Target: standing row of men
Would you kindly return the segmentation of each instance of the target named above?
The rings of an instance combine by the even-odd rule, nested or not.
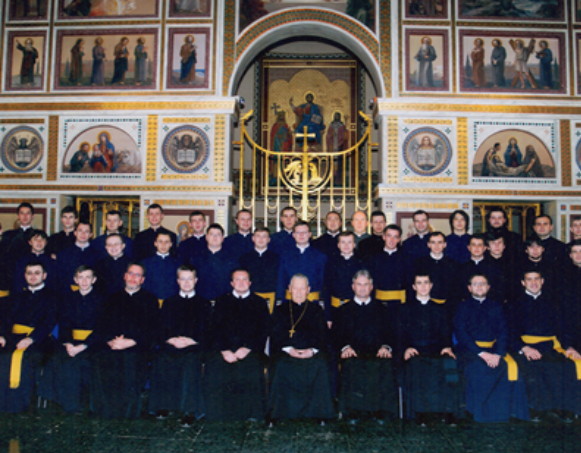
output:
[[[84,339],[71,333],[72,342],[63,343],[70,358],[82,353],[89,337],[105,352],[131,350],[137,358],[132,362],[121,361],[112,367],[110,358],[90,360],[101,378],[99,402],[108,401],[106,396],[115,375],[133,383],[132,392],[125,387],[98,412],[107,415],[134,415],[138,406],[122,399],[142,390],[133,378],[147,375],[147,353],[153,348],[187,349],[201,346],[197,336],[179,335],[160,341],[148,332],[157,331],[156,318],[177,294],[187,293],[179,282],[187,268],[195,282],[195,295],[208,302],[209,316],[199,316],[217,354],[204,356],[211,384],[206,393],[188,390],[185,395],[206,401],[207,409],[180,410],[188,417],[219,413],[214,408],[231,406],[232,402],[219,399],[249,387],[239,376],[264,376],[244,368],[235,380],[226,371],[226,364],[243,363],[250,351],[263,353],[262,341],[270,335],[271,357],[276,358],[271,373],[270,416],[276,418],[303,416],[330,418],[333,404],[307,396],[317,409],[304,410],[303,395],[287,391],[300,379],[308,379],[300,387],[334,381],[334,367],[304,365],[318,362],[328,351],[339,351],[343,376],[349,372],[351,360],[363,356],[379,360],[377,379],[370,387],[380,392],[384,406],[370,408],[371,413],[393,413],[394,375],[406,389],[413,388],[401,363],[418,363],[434,354],[451,360],[442,370],[447,387],[458,388],[460,377],[445,372],[459,355],[464,368],[467,410],[479,421],[527,417],[526,394],[533,410],[579,413],[575,397],[563,400],[564,390],[549,401],[537,401],[533,383],[539,377],[533,372],[524,393],[521,379],[513,379],[516,362],[528,370],[531,363],[559,362],[562,377],[574,369],[579,358],[579,269],[581,265],[581,241],[569,244],[570,258],[550,235],[552,226],[548,215],[535,218],[535,237],[528,241],[523,255],[517,238],[502,224],[495,226],[496,217],[505,218],[500,210],[489,213],[490,235],[467,235],[469,217],[460,210],[449,216],[453,234],[430,233],[428,214],[420,210],[413,215],[416,234],[401,244],[401,227],[386,224],[384,213],[374,212],[371,221],[373,234],[363,238],[366,229],[356,228],[368,220],[363,212],[354,213],[352,222],[355,232],[339,232],[342,222],[338,213],[331,212],[326,217],[327,233],[311,242],[309,225],[298,220],[294,208],[285,208],[281,214],[282,230],[271,237],[267,229],[259,228],[251,235],[252,213],[242,210],[236,216],[238,232],[225,238],[221,225],[211,224],[206,231],[204,214],[195,211],[189,216],[194,235],[175,250],[175,235],[162,227],[163,209],[156,204],[147,209],[151,227],[137,235],[133,243],[117,231],[121,224],[118,212],[107,216],[107,234],[91,242],[91,226],[83,222],[73,223],[74,244],[56,252],[56,263],[39,264],[43,244],[50,246],[42,232],[28,235],[33,257],[22,267],[25,283],[8,286],[14,294],[3,307],[25,306],[16,295],[33,296],[37,287],[28,280],[28,272],[41,264],[42,284],[57,292],[64,305],[41,319],[66,326],[67,307],[76,307],[74,296],[93,294],[92,283],[106,300],[98,326],[70,330],[108,332],[103,336],[91,334]],[[246,333],[260,325],[260,309],[246,319],[236,301],[217,303],[229,294],[249,296],[251,292],[269,301],[273,328],[256,335],[252,349],[239,340],[221,339],[218,326],[245,319]],[[13,334],[15,351],[22,340],[40,339],[50,325],[25,333],[14,325],[35,326],[7,315],[3,339]],[[362,395],[358,386],[371,371],[341,380],[339,395]],[[499,412],[497,397],[481,401],[495,394],[473,376],[485,376],[482,368],[496,371],[492,381],[507,409]],[[434,412],[433,395],[417,407],[407,398],[406,414]],[[164,380],[169,362],[159,366],[153,359],[150,378]],[[524,297],[541,297],[545,304],[530,310],[519,305]],[[346,403],[350,396],[341,397],[342,413],[357,415],[359,402]],[[566,394],[577,396],[579,384],[572,374],[571,382]],[[517,344],[514,362],[498,359]],[[5,248],[13,261],[17,242],[12,238]],[[92,282],[91,291],[82,290],[81,273]],[[392,359],[397,373],[385,372],[385,359]],[[334,394],[332,385],[318,389],[318,396]],[[125,252],[131,248],[141,264],[132,264]],[[466,357],[473,355],[476,372],[471,372]],[[499,365],[506,363],[505,379],[499,379]],[[20,205],[18,215],[25,220],[28,207]],[[544,380],[555,376],[555,370],[548,366]],[[161,404],[152,411],[178,410]],[[449,407],[435,412],[457,413],[457,408]],[[410,332],[419,332],[426,337],[410,339]],[[373,301],[369,310],[351,313],[357,307],[366,307]],[[136,302],[134,296],[143,291],[145,299]],[[323,301],[323,309],[307,300]],[[169,389],[180,381],[167,380]],[[452,324],[458,343],[452,343]],[[428,372],[422,367],[418,380]],[[331,325],[333,342],[327,339]],[[454,252],[446,255],[447,243]],[[460,401],[446,396],[442,401]],[[352,346],[363,343],[363,351]],[[362,285],[369,291],[357,293]],[[139,317],[130,310],[139,308]]]

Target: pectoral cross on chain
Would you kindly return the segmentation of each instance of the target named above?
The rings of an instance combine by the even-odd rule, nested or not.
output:
[[[294,328],[291,328],[289,331],[289,338],[292,338],[295,332],[296,332]]]

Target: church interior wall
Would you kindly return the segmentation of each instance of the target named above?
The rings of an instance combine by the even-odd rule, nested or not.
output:
[[[410,212],[422,208],[439,218],[457,208],[471,213],[480,202],[536,202],[555,219],[557,237],[567,241],[569,219],[581,213],[581,122],[580,91],[581,14],[572,0],[557,0],[557,9],[496,17],[492,1],[486,17],[465,1],[375,0],[371,11],[357,19],[346,14],[346,1],[329,6],[326,1],[265,3],[266,13],[252,21],[239,0],[201,0],[201,11],[175,12],[171,1],[146,2],[133,11],[102,11],[91,16],[68,15],[61,9],[66,2],[43,0],[40,12],[25,15],[20,2],[6,1],[1,9],[0,158],[0,222],[7,229],[13,207],[26,198],[43,213],[37,219],[50,233],[59,229],[58,212],[63,206],[79,198],[129,198],[138,200],[138,227],[146,227],[145,208],[156,201],[167,207],[167,222],[177,230],[189,211],[199,208],[231,230],[231,216],[237,207],[233,175],[238,169],[239,116],[260,106],[256,61],[245,56],[272,53],[312,56],[342,53],[355,58],[364,69],[359,92],[361,108],[374,119],[372,165],[376,182],[373,207],[386,211],[389,221],[405,221]],[[116,45],[121,53],[125,35],[129,54],[126,70],[115,66]],[[502,46],[506,54],[503,73],[490,59]],[[513,139],[521,156],[508,165],[505,154]],[[100,45],[107,56],[101,67],[94,55]],[[86,144],[89,158],[72,159]],[[192,44],[196,46],[196,64],[191,64]],[[102,154],[110,150],[115,157],[110,163]],[[540,63],[549,48],[553,60]],[[492,154],[495,142],[501,149]],[[84,47],[74,50],[80,39]],[[536,157],[539,163],[527,168]]]

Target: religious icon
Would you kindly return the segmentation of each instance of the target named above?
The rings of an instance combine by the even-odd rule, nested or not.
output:
[[[40,135],[36,129],[26,126],[18,126],[9,131],[2,140],[1,149],[2,162],[10,170],[17,173],[25,173],[30,171],[36,167],[42,159],[44,148],[44,144]]]
[[[403,148],[404,161],[411,170],[419,175],[430,176],[440,173],[446,169],[450,162],[452,153],[450,142],[444,133],[436,128],[424,127],[415,130],[409,133],[404,141]]]
[[[169,132],[163,141],[162,150],[163,159],[166,165],[172,170],[177,173],[193,173],[201,169],[207,162],[210,147],[207,135],[198,127],[191,125],[185,125],[176,128]]]

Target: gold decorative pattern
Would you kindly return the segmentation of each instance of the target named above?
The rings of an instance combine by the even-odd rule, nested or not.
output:
[[[541,114],[545,116],[549,114],[562,115],[577,115],[581,114],[581,105],[577,106],[563,106],[527,105],[511,104],[501,105],[497,104],[493,105],[485,105],[477,103],[467,104],[456,104],[443,102],[433,103],[408,103],[383,101],[378,103],[377,108],[380,112],[407,111],[417,112],[421,111],[436,112],[461,112],[465,113],[474,112],[530,114]],[[428,97],[428,93],[422,93],[422,97]],[[528,99],[511,97],[510,99]],[[569,98],[560,98],[563,100],[572,100]],[[498,100],[498,96],[494,99]]]
[[[234,69],[234,64],[236,47],[235,43],[236,17],[236,0],[224,0],[224,28],[222,32],[223,34],[223,60],[222,67],[223,71],[222,84],[222,94],[225,96],[229,95],[228,91],[229,83],[231,77]]]
[[[23,200],[22,198],[0,198],[0,204],[20,204]],[[44,198],[34,198],[24,200],[34,205],[42,205],[46,204],[48,200]]]
[[[391,4],[390,0],[380,0],[379,10],[382,14],[379,14],[380,55],[380,65],[386,91],[384,94],[385,97],[392,97],[391,85],[392,83],[391,76],[391,55],[392,51],[391,46]]]
[[[0,174],[0,179],[42,179],[43,176],[40,174]]]
[[[175,175],[161,175],[161,180],[209,180],[209,176],[207,175],[189,175],[177,174]]]
[[[414,188],[387,188],[384,187],[376,189],[377,197],[381,197],[399,195],[448,195],[459,195],[483,197],[489,199],[493,197],[581,197],[581,191],[557,191],[553,192],[549,191],[510,190],[473,189],[435,188],[432,187],[428,188],[412,187]]]
[[[214,180],[218,182],[225,182],[225,170],[226,142],[225,138],[226,132],[225,128],[226,126],[226,115],[216,115],[216,125],[214,139]]]
[[[569,120],[560,120],[560,134],[561,142],[560,146],[561,154],[561,185],[565,187],[572,185],[571,166],[571,149],[570,128],[570,124]]]
[[[204,186],[189,185],[187,186],[131,186],[109,185],[94,186],[76,185],[67,185],[60,184],[56,185],[0,185],[0,190],[31,191],[54,191],[66,193],[87,191],[90,192],[120,192],[127,193],[128,191],[139,192],[205,192],[213,194],[220,192],[232,193],[232,188],[231,184]],[[19,199],[18,203],[23,200]]]
[[[146,110],[150,111],[165,110],[219,110],[234,111],[235,107],[235,99],[222,101],[202,101],[180,102],[153,101],[147,102],[88,102],[78,103],[74,102],[66,103],[56,103],[48,102],[28,104],[16,103],[6,103],[0,104],[0,111],[56,111],[61,112],[69,110],[80,111],[126,110]]]
[[[388,142],[387,159],[387,184],[397,184],[398,182],[399,159],[398,136],[398,121],[396,116],[389,116],[387,120],[387,138]]]
[[[57,181],[58,153],[59,122],[59,116],[53,115],[49,117],[48,137],[47,156],[47,175],[46,177],[47,181]]]
[[[442,119],[404,119],[403,122],[405,124],[419,124],[423,125],[427,124],[432,125],[452,125],[453,121],[452,120]]]
[[[468,147],[468,118],[462,117],[457,119],[457,151],[458,181],[458,185],[468,185],[468,156],[469,152]]]
[[[454,210],[459,208],[459,203],[440,203],[418,202],[410,202],[412,203],[404,202],[398,202],[395,204],[397,209],[415,210],[424,209],[422,210],[435,209],[450,210]]]
[[[212,119],[208,118],[184,117],[178,117],[180,118],[173,117],[171,118],[163,118],[162,121],[164,124],[185,123],[210,123]]]
[[[564,242],[568,242],[567,236],[568,228],[569,230],[567,219],[567,215],[562,213],[561,217],[560,226],[560,239]]]
[[[168,199],[158,200],[154,200],[153,202],[161,205],[165,207],[170,206],[202,206],[206,207],[215,205],[215,200],[210,200],[188,199],[179,199],[181,200],[172,199],[170,200]]]
[[[146,154],[147,152],[146,163],[146,181],[155,181],[156,177],[157,150],[158,140],[158,116],[154,115],[148,116],[147,129],[147,147]]]
[[[438,184],[447,183],[453,183],[453,178],[449,177],[413,177],[403,177],[401,182],[408,183],[440,183]]]
[[[0,124],[42,124],[46,121],[43,119],[36,118],[34,119],[0,119]]]

